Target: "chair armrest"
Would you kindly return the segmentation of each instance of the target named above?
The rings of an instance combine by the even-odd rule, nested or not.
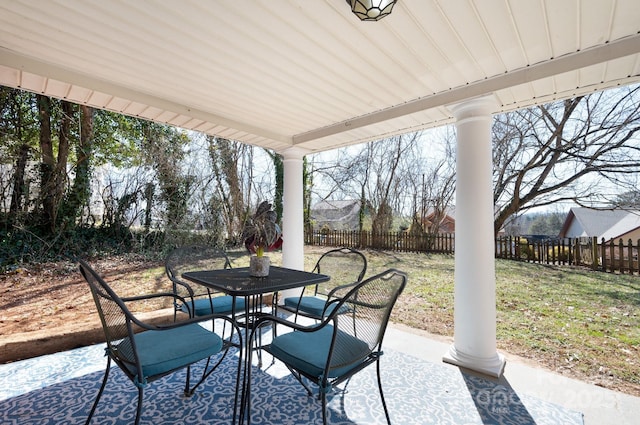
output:
[[[164,330],[176,328],[197,323],[205,322],[217,319],[220,319],[230,323],[239,333],[239,328],[237,324],[228,316],[223,314],[210,314],[212,315],[200,316],[168,324],[152,325],[146,325],[153,330]]]
[[[239,332],[239,326],[229,317],[222,314],[213,314],[204,316],[200,316],[166,324],[158,324],[156,325],[145,322],[137,318],[134,314],[128,313],[127,315],[133,323],[143,329],[159,331],[172,329],[217,319],[220,319],[230,323],[237,332]]]
[[[184,302],[187,301],[182,296],[175,294],[171,292],[160,292],[158,293],[153,293],[135,296],[129,297],[121,297],[121,300],[125,302],[129,302],[142,301],[155,298],[168,297],[173,298],[173,299],[177,298]]]
[[[357,281],[351,283],[338,286],[332,289],[327,295],[327,299],[330,300],[334,297],[334,299],[341,298],[347,293],[355,286],[361,282],[362,281]]]
[[[234,328],[239,331],[238,327],[231,318],[223,314],[213,314],[201,316],[167,324],[156,325],[150,324],[141,320],[127,308],[125,313],[129,320],[141,328],[147,330],[164,330],[171,329],[196,323],[204,322],[217,319],[221,319],[231,323]],[[150,299],[166,297],[175,300],[179,300],[184,303],[187,303],[186,299],[178,295],[171,293],[153,293],[144,295],[122,298],[120,299],[124,302],[133,302],[142,301]]]
[[[195,293],[192,288],[189,284],[175,277],[170,277],[170,279],[174,285],[182,287],[188,292],[189,296],[194,297]]]
[[[254,329],[252,335],[259,329],[269,323],[276,323],[290,328],[294,330],[306,332],[311,332],[316,331],[324,327],[330,323],[335,315],[328,316],[322,321],[318,323],[311,325],[302,325],[295,322],[290,321],[286,319],[275,316],[268,315],[259,317],[254,323]]]

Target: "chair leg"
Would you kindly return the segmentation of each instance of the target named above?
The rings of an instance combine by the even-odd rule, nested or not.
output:
[[[236,377],[236,383],[234,395],[234,410],[233,415],[232,424],[235,424],[238,416],[238,401],[240,385],[241,374],[242,364],[242,347],[240,347],[238,359],[238,363]],[[242,418],[242,415],[239,416]]]
[[[106,385],[108,378],[110,370],[111,358],[107,356],[107,364],[100,389],[90,411],[90,412],[86,420],[85,425],[89,425],[89,424],[96,409],[98,403],[102,395]]]
[[[322,413],[323,425],[327,425],[327,401],[326,392],[321,389],[320,390],[320,395],[322,407]]]
[[[136,414],[135,425],[138,425],[140,421],[142,412],[143,400],[143,392],[144,390],[142,386],[138,386],[138,400]]]
[[[190,381],[191,371],[191,367],[189,364],[186,369],[186,380],[185,385],[184,394],[186,397],[190,397],[192,394],[192,392],[190,390]]]
[[[187,371],[186,384],[184,392],[185,397],[192,397],[196,390],[222,363],[229,354],[230,347],[227,347],[226,350],[215,363],[211,367],[212,361],[212,357],[207,358],[200,380],[196,384],[191,387],[190,385],[191,365],[187,366]]]
[[[245,347],[249,347],[245,354],[245,358],[240,361],[239,365],[243,365],[243,371],[242,376],[243,382],[240,401],[240,408],[238,424],[244,424],[245,418],[246,418],[246,425],[251,425],[251,386],[252,354],[253,356],[252,344],[256,337],[255,333],[257,329],[253,329],[251,333],[246,337],[249,338],[245,343]],[[238,373],[237,377],[240,377],[240,373]],[[242,351],[239,356],[242,357]]]
[[[378,386],[382,404],[388,425],[391,425],[390,417],[384,396],[382,385],[381,377],[380,362],[380,358],[378,358],[376,362],[377,376]]]

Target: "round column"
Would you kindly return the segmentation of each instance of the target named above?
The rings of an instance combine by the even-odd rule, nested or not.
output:
[[[283,156],[283,171],[284,175],[282,231],[283,232],[282,261],[283,267],[299,270],[304,270],[304,246],[303,183],[303,158],[307,151],[296,147],[292,147],[280,152]],[[289,296],[300,295],[300,290],[294,289],[281,292],[279,297],[280,301]]]
[[[456,200],[454,322],[454,343],[443,360],[447,362],[493,376],[500,376],[504,370],[505,360],[496,350],[496,310],[494,236],[493,224],[494,214],[492,179],[492,149],[491,136],[492,114],[496,105],[492,97],[483,97],[459,104],[451,108],[456,120],[457,147],[456,168]]]

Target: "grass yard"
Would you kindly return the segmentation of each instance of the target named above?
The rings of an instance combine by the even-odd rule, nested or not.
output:
[[[640,277],[616,275],[579,269],[496,260],[497,317],[497,343],[499,351],[530,359],[547,368],[581,380],[640,397]],[[36,265],[0,277],[3,304],[0,310],[0,326],[4,335],[46,330],[61,332],[65,325],[80,320],[98,322],[95,307],[75,264],[61,262]],[[454,256],[365,251],[368,262],[368,276],[389,268],[398,268],[409,275],[408,284],[393,312],[392,321],[448,337],[453,337],[454,283]],[[170,287],[161,261],[125,256],[95,259],[91,262],[122,295],[166,291]],[[305,269],[310,271],[320,255],[329,248],[307,246],[305,250]],[[244,250],[229,253],[234,267],[247,266],[249,259]],[[135,311],[147,311],[171,306],[150,304],[138,307]],[[281,264],[281,253],[269,253],[273,264]]]
[[[530,359],[554,371],[601,386],[640,396],[640,277],[605,273],[563,266],[552,266],[496,259],[497,345],[499,350]],[[406,272],[409,277],[408,284],[392,315],[392,321],[435,334],[452,337],[454,329],[453,317],[454,301],[454,256],[367,251],[368,266],[367,277],[388,268],[396,268]],[[310,270],[320,254],[329,248],[305,247],[305,269]],[[234,260],[239,267],[248,259],[243,255]],[[279,254],[272,254],[274,263],[279,264]]]
[[[640,396],[640,277],[610,274],[566,267],[532,264],[496,259],[497,343],[499,350],[534,360],[550,369],[588,382]],[[409,276],[409,282],[392,317],[393,321],[441,335],[453,336],[454,276],[454,257],[447,255],[403,254],[367,252],[370,268],[377,272],[390,266],[406,271]]]

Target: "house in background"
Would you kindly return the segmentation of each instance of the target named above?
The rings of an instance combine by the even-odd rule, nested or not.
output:
[[[311,220],[315,229],[319,230],[325,228],[332,230],[358,230],[359,226],[360,200],[326,200],[316,203],[311,209]]]
[[[455,208],[451,207],[447,207],[445,211],[438,216],[434,209],[430,208],[421,220],[418,214],[416,218],[421,224],[423,229],[427,232],[433,229],[434,221],[439,221],[437,228],[433,233],[455,233]]]
[[[350,231],[359,229],[359,217],[361,205],[359,200],[323,200],[312,206],[311,211],[311,220],[315,229],[344,230]],[[455,209],[451,207],[444,212],[444,216],[440,218],[437,233],[455,233]],[[415,218],[422,223],[422,227],[427,231],[431,228],[434,220],[438,220],[435,212],[431,208],[422,220],[418,217]]]
[[[566,218],[559,235],[560,238],[597,237],[599,241],[604,238],[606,242],[622,239],[626,243],[627,239],[632,239],[634,242],[640,239],[640,210],[600,210],[580,207],[571,209]]]

